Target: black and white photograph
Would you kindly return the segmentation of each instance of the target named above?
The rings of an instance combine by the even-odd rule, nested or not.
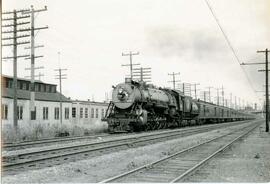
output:
[[[75,0],[0,0],[1,12],[1,177],[1,183],[9,184],[22,183],[270,183],[269,87],[270,55],[270,0]]]

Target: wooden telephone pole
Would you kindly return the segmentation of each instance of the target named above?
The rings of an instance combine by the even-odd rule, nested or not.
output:
[[[2,19],[2,22],[9,22],[6,24],[0,26],[4,29],[6,28],[10,28],[13,30],[2,30],[2,35],[10,35],[6,37],[2,37],[2,45],[3,47],[8,46],[12,46],[13,48],[13,56],[4,57],[1,59],[12,59],[13,61],[13,124],[16,134],[18,131],[18,125],[17,106],[17,60],[18,58],[29,57],[29,55],[18,55],[17,51],[17,47],[20,45],[31,43],[28,41],[17,41],[22,38],[28,37],[31,35],[27,34],[21,34],[19,33],[28,31],[27,29],[19,28],[19,26],[24,25],[26,25],[30,23],[29,21],[19,22],[17,21],[20,20],[24,20],[28,18],[30,18],[30,16],[23,16],[22,13],[29,10],[13,10],[15,11],[7,12],[3,12],[2,14],[3,16],[8,15],[13,17],[11,17]],[[11,41],[13,42],[4,43],[7,41]]]
[[[132,56],[135,55],[139,55],[139,52],[133,53],[131,50],[128,54],[122,53],[122,56],[129,56],[130,60],[130,64],[121,65],[124,66],[129,66],[130,68],[130,79],[133,80],[133,66],[136,65],[141,65],[139,64],[135,64],[131,63],[134,62],[132,60]]]
[[[194,86],[194,90],[191,91],[194,91],[195,97],[196,100],[197,98],[197,89],[198,91],[197,86],[201,84],[200,83],[193,83],[195,84],[190,84]]]
[[[24,59],[28,59],[31,60],[31,67],[29,68],[31,72],[30,95],[30,118],[31,120],[35,120],[36,119],[35,104],[35,71],[36,69],[40,69],[42,67],[35,67],[35,59],[43,57],[44,56],[36,56],[35,53],[35,49],[40,47],[44,47],[42,45],[40,46],[35,46],[35,31],[37,30],[48,29],[48,26],[42,27],[35,27],[35,13],[44,12],[42,11],[47,11],[47,6],[46,6],[42,9],[35,10],[33,6],[31,6],[31,9],[25,12],[22,13],[25,14],[30,14],[31,16],[31,26],[28,30],[30,31],[31,35],[31,45],[30,47],[26,47],[25,49],[29,49],[31,50],[31,54],[30,57]]]
[[[62,79],[67,79],[66,76],[67,78],[67,74],[63,74],[62,71],[66,71],[68,69],[57,68],[59,69],[56,69],[54,70],[59,72],[59,74],[57,74],[55,79],[59,79],[59,84],[60,92],[59,96],[60,110],[60,124],[62,124]]]
[[[169,74],[171,73],[167,74],[171,76],[172,76],[173,80],[172,81],[168,81],[168,82],[172,82],[173,84],[173,89],[175,90],[176,89],[175,86],[176,82],[180,82],[180,80],[175,80],[175,76],[178,75],[180,75],[180,72],[176,73],[172,72],[174,73]]]
[[[264,53],[265,55],[265,62],[263,63],[243,63],[240,65],[265,65],[265,69],[263,70],[259,70],[259,72],[265,72],[265,87],[266,85],[265,92],[266,109],[266,132],[269,132],[269,97],[268,80],[268,71],[269,73],[268,66],[268,54],[270,51],[266,48],[265,50],[257,51],[257,53]]]

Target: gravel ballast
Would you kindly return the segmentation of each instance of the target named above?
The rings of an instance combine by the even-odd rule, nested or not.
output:
[[[122,173],[140,166],[154,161],[181,150],[183,149],[226,133],[231,129],[229,128],[220,129],[208,132],[181,138],[136,148],[134,148],[96,157],[90,158],[86,160],[77,161],[48,168],[41,169],[24,172],[14,175],[9,175],[1,177],[4,183],[56,183],[63,182],[66,183],[85,183],[98,182],[118,174]]]
[[[253,183],[262,182],[270,182],[270,133],[265,132],[265,124],[262,125],[246,137],[236,143],[222,154],[212,160],[206,165],[199,170],[186,180],[186,182],[206,182],[204,183],[213,182],[232,182],[236,183],[243,182]]]

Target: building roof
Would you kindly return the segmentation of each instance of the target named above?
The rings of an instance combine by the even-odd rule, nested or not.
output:
[[[56,86],[56,84],[54,84],[46,83],[40,80],[34,80],[35,83],[49,84],[50,85]],[[31,80],[29,79],[17,77],[17,80],[31,82]],[[13,80],[13,76],[10,76],[2,74],[3,79],[4,78],[8,78]]]
[[[88,101],[80,100],[72,100],[73,103],[90,104],[95,105],[106,105],[106,106],[110,103],[106,102],[100,102],[90,101],[86,100]]]
[[[40,92],[35,92],[35,100],[46,101],[52,101],[56,102],[60,101],[60,93],[56,92],[57,93]],[[17,98],[20,99],[30,100],[30,91],[26,90],[17,89]],[[11,88],[4,88],[2,91],[2,97],[11,98],[13,98],[14,92],[15,91]],[[71,100],[63,95],[61,95],[63,103],[64,102],[71,102]]]

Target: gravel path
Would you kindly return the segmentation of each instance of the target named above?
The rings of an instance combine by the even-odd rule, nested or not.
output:
[[[213,182],[246,182],[250,183],[265,182],[270,182],[270,134],[265,132],[265,128],[264,124],[258,128],[251,134],[235,144],[223,154],[211,161],[203,167],[185,182],[206,182],[204,183]]]
[[[133,169],[137,167],[156,160],[180,150],[199,143],[225,133],[228,132],[229,128],[224,129],[216,130],[209,132],[190,136],[151,145],[121,151],[114,153],[79,161],[43,169],[25,172],[16,175],[4,176],[2,178],[3,183],[57,183],[61,182],[68,183],[85,183],[98,182],[105,179],[120,173]]]

